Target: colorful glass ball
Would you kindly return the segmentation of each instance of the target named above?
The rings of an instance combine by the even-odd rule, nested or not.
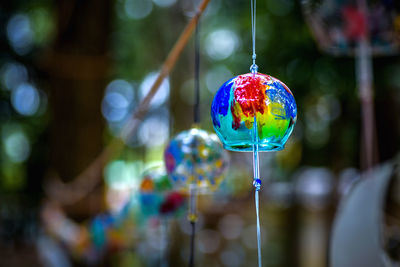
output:
[[[214,129],[226,149],[236,151],[253,151],[253,145],[258,144],[259,151],[275,151],[283,149],[285,144],[291,133],[296,122],[297,116],[297,109],[295,99],[289,88],[283,83],[277,79],[268,75],[257,73],[248,73],[233,78],[224,83],[217,92],[213,100],[211,108],[211,112]]]
[[[165,150],[164,156],[167,172],[176,188],[185,189],[196,188],[200,192],[215,190],[222,181],[225,175],[228,165],[229,158],[227,153],[223,148],[218,138],[215,134],[196,128],[189,129],[191,130],[181,132],[170,141]]]

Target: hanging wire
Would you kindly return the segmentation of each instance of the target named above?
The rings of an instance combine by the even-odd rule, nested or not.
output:
[[[196,27],[194,40],[195,44],[195,54],[194,69],[195,83],[194,88],[195,92],[195,99],[193,114],[194,118],[194,124],[196,125],[200,123],[200,83],[199,79],[200,65],[200,42],[199,37],[200,25],[199,27],[200,19],[196,25]],[[190,267],[194,267],[195,244],[195,240],[196,224],[197,218],[196,205],[197,191],[194,185],[189,188],[189,212],[188,219],[191,225],[190,248],[189,264],[187,265]]]
[[[194,118],[194,124],[199,124],[200,122],[200,83],[199,79],[200,65],[200,57],[199,53],[200,47],[199,33],[200,29],[200,18],[197,24],[196,23],[195,38],[195,64],[194,68],[195,74],[195,91],[194,112],[193,110]]]
[[[195,244],[195,228],[197,219],[197,215],[196,208],[197,210],[196,204],[197,192],[195,187],[191,186],[189,190],[190,199],[189,200],[189,210],[188,219],[191,225],[190,247],[189,263],[188,266],[190,267],[194,267]]]
[[[262,183],[260,178],[259,169],[259,162],[258,139],[258,127],[257,122],[256,115],[254,115],[253,131],[253,173],[254,171],[253,185],[255,189],[255,202],[257,225],[257,238],[258,266],[260,267],[262,266],[261,245],[261,232],[259,210],[259,192]],[[252,64],[250,68],[251,73],[254,75],[258,72],[258,67],[256,64],[256,49],[255,45],[256,33],[256,0],[251,0],[251,13],[252,35]]]
[[[255,201],[257,225],[257,237],[258,259],[258,266],[260,267],[262,266],[261,247],[261,229],[260,225],[259,206],[259,191],[261,187],[262,182],[261,181],[259,173],[259,163],[258,138],[258,130],[256,116],[254,116],[254,122],[253,126],[254,132],[253,137],[254,135],[253,150],[253,173],[254,171],[253,185],[255,189]]]
[[[252,33],[252,64],[250,68],[251,73],[255,74],[258,70],[258,66],[256,64],[256,50],[255,46],[256,28],[256,0],[251,0],[251,15]]]

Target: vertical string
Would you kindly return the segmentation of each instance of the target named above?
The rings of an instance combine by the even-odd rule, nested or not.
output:
[[[200,122],[200,83],[199,79],[200,65],[200,57],[199,53],[200,47],[199,33],[200,27],[199,22],[200,24],[200,18],[198,22],[196,25],[195,36],[195,41],[194,39],[195,45],[195,64],[194,68],[195,84],[195,90],[194,109],[193,113],[194,115],[194,124],[199,124]]]
[[[256,50],[255,46],[256,30],[256,0],[251,0],[251,16],[252,34],[252,64],[250,68],[251,73],[255,74],[258,70],[258,66],[256,64]]]
[[[190,248],[190,254],[189,263],[189,267],[193,267],[194,265],[194,257],[195,239],[195,222],[193,221],[190,222],[191,226],[191,231]]]
[[[161,253],[160,262],[160,267],[168,267],[168,223],[167,219],[163,218],[165,219],[161,219],[160,223],[161,233],[160,232],[161,239],[160,246],[161,244],[161,248],[160,255]]]
[[[258,266],[260,267],[262,266],[261,245],[261,232],[259,210],[259,191],[261,187],[261,181],[259,173],[258,136],[258,130],[256,116],[255,114],[254,119],[253,128],[254,132],[253,137],[254,137],[253,144],[253,173],[254,171],[253,185],[255,189],[255,201],[257,225],[257,240]],[[256,64],[256,51],[255,47],[256,29],[256,0],[251,0],[251,13],[252,35],[252,64],[250,68],[251,73],[254,75],[258,72],[258,67]]]
[[[199,32],[200,28],[199,24],[200,22],[200,18],[196,25],[195,36],[194,43],[195,41],[195,56],[194,67],[195,87],[194,85],[195,93],[195,98],[193,114],[194,116],[194,123],[195,125],[200,123],[200,83],[199,79],[200,65],[200,53],[199,55],[200,47]],[[189,212],[188,219],[191,225],[190,250],[189,263],[189,267],[194,267],[195,242],[195,229],[197,217],[196,210],[196,199],[197,195],[196,186],[192,184],[189,190]]]
[[[189,210],[188,219],[191,225],[191,229],[190,248],[189,263],[188,267],[193,267],[194,265],[194,254],[195,246],[195,227],[197,218],[196,209],[196,198],[197,194],[195,186],[191,186],[189,190],[190,199],[189,200]]]
[[[256,189],[255,194],[255,204],[256,208],[257,224],[257,243],[258,261],[258,266],[261,267],[262,265],[261,246],[261,231],[259,213],[259,190]]]
[[[253,144],[253,170],[254,176],[253,181],[253,185],[255,188],[255,205],[256,209],[257,225],[257,237],[258,259],[258,266],[260,267],[262,266],[261,245],[261,229],[260,225],[259,206],[259,191],[261,187],[261,181],[259,173],[259,157],[258,152],[259,154],[258,147],[258,128],[257,123],[256,116],[254,116],[254,120],[253,127],[254,132],[253,137],[254,137]]]

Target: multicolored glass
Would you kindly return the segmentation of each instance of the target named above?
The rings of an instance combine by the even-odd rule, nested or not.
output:
[[[197,188],[198,192],[202,192],[216,189],[222,181],[226,172],[229,158],[227,153],[222,146],[216,135],[198,128],[194,128],[180,133],[170,141],[165,150],[164,156],[167,172],[172,181],[175,185],[175,188],[179,188],[187,190],[191,187]]]
[[[173,216],[178,216],[181,214],[186,203],[186,196],[179,192],[173,190],[172,185],[163,167],[158,167],[147,170],[143,175],[139,190],[140,215],[145,219],[152,217]]]
[[[233,78],[224,83],[217,92],[213,100],[211,108],[211,112],[214,129],[226,149],[236,151],[253,151],[253,145],[258,144],[258,151],[274,151],[283,149],[285,144],[291,133],[296,122],[297,116],[297,109],[295,100],[289,88],[283,83],[277,79],[268,75],[257,73],[248,73]]]

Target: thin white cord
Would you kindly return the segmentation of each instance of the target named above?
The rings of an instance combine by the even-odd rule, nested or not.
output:
[[[252,60],[253,62],[250,68],[250,70],[253,74],[258,72],[258,67],[256,64],[256,50],[255,46],[256,28],[256,0],[251,0],[251,15],[252,33]]]
[[[260,225],[259,208],[259,190],[256,189],[255,194],[255,204],[256,208],[257,226],[257,238],[258,256],[258,266],[261,267],[262,265],[261,245],[261,229]]]
[[[258,130],[256,116],[254,116],[253,131],[254,129],[253,139],[254,137],[253,144],[253,173],[254,171],[253,185],[255,188],[255,205],[256,209],[257,225],[257,236],[258,258],[258,266],[260,267],[262,266],[261,245],[261,230],[260,226],[259,205],[259,191],[261,187],[261,181],[259,173],[259,157],[258,152],[259,154],[258,147]]]
[[[253,185],[255,188],[255,202],[257,222],[257,231],[258,265],[260,267],[262,267],[261,241],[261,232],[259,210],[259,191],[261,187],[261,181],[259,173],[258,136],[258,129],[257,124],[256,115],[254,115],[254,119],[253,128],[254,132],[253,137],[254,137],[253,144],[253,170],[254,172]],[[251,73],[254,75],[258,72],[258,67],[256,64],[256,49],[255,45],[256,29],[256,0],[251,0],[251,13],[252,35],[252,64],[250,68]]]

